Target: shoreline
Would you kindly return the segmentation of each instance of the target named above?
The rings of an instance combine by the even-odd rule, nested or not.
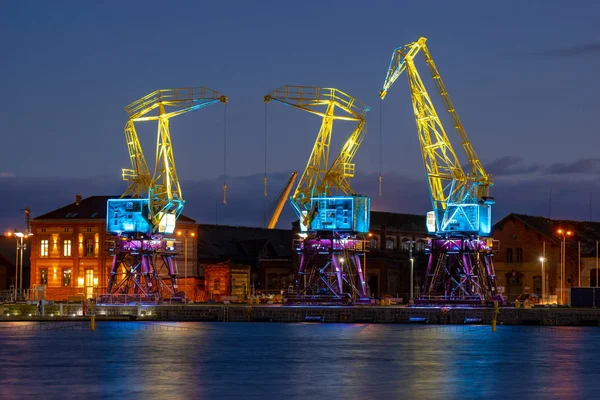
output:
[[[298,323],[303,322],[348,323],[419,324],[452,325],[478,324],[491,325],[494,313],[493,308],[477,307],[456,307],[360,306],[305,306],[222,304],[190,304],[186,305],[99,305],[94,307],[96,321],[191,322],[195,321],[230,322],[273,322]],[[497,325],[583,326],[600,326],[600,309],[590,308],[550,307],[524,308],[505,307],[500,309],[497,319]],[[45,306],[45,317],[36,316],[38,308],[34,305],[22,304],[0,304],[0,322],[9,321],[37,321],[42,322],[63,321],[89,321],[90,317],[82,315],[82,308],[80,304],[63,305],[61,314],[61,305],[54,304]]]

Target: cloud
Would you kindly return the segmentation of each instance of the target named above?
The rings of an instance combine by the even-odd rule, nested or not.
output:
[[[579,56],[591,54],[600,53],[600,42],[594,42],[581,45],[568,47],[559,49],[546,49],[540,52],[537,52],[536,55],[547,57],[559,58],[564,57]]]
[[[532,175],[540,176],[555,175],[572,175],[577,174],[595,176],[600,174],[600,158],[588,158],[565,163],[561,162],[553,163],[548,165],[534,164],[528,164],[523,157],[513,156],[502,156],[485,165],[486,171],[497,177],[515,177],[523,175],[531,176]]]
[[[600,174],[600,159],[582,159],[569,163],[555,163],[551,165],[544,169],[544,172],[550,174]]]
[[[525,164],[523,157],[509,156],[505,156],[496,159],[486,165],[486,171],[489,171],[492,175],[502,176],[534,173],[540,171],[541,166],[534,164]]]
[[[550,194],[552,190],[552,218],[589,220],[591,192],[593,202],[593,216],[600,218],[600,181],[575,174],[588,166],[586,159],[563,165],[570,173],[545,174],[546,170],[554,171],[558,164],[541,167],[535,173],[516,178],[517,166],[523,164],[521,171],[532,170],[519,158],[502,157],[491,163],[491,170],[508,172],[507,178],[497,180],[490,193],[497,201],[493,211],[494,222],[511,212],[548,216],[550,209]],[[292,171],[268,174],[268,197],[263,197],[263,174],[227,178],[227,204],[223,205],[222,178],[197,181],[181,181],[186,206],[183,214],[195,219],[198,223],[246,226],[263,226],[270,217],[272,210]],[[33,218],[73,202],[77,193],[85,197],[96,195],[118,195],[124,191],[125,183],[113,177],[95,177],[88,179],[54,178],[25,178],[0,180],[0,189],[3,199],[0,209],[0,231],[23,227],[24,221],[21,209],[28,205],[31,209]],[[378,174],[358,174],[352,184],[358,193],[371,196],[372,210],[416,214],[425,214],[431,207],[429,192],[425,180],[391,173],[383,175],[383,196],[378,196]],[[287,204],[277,227],[288,228],[296,216]]]

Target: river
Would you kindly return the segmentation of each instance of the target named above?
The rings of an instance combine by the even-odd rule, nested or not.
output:
[[[422,325],[238,323],[140,323],[99,322],[93,333],[85,323],[66,323],[44,324],[0,322],[0,399],[42,398],[47,399],[143,398],[150,399],[431,399],[595,398],[600,390],[600,328],[535,328],[500,326],[494,334],[488,326],[438,326]]]

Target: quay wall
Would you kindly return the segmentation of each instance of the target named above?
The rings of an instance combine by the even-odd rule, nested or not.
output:
[[[93,308],[98,320],[101,320],[188,321],[251,322],[304,322],[309,321],[331,323],[416,323],[439,324],[491,324],[494,312],[492,308],[456,308],[381,306],[320,306],[240,305],[196,305],[128,305],[124,306],[108,305],[99,305]],[[512,325],[583,326],[600,326],[600,309],[566,308],[543,308],[519,309],[506,307],[501,309],[497,319],[497,324]],[[46,305],[44,309],[44,317],[37,317],[37,305],[17,304],[0,304],[0,320],[50,320],[79,319],[83,317],[81,305],[63,304],[62,310],[59,304]]]

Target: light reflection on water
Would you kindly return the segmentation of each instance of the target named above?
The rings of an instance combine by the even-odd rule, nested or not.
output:
[[[592,398],[600,389],[600,374],[596,365],[600,350],[600,328],[538,330],[531,332],[501,326],[495,334],[487,327],[450,331],[403,325],[345,324],[204,323],[148,324],[99,322],[95,333],[86,329],[70,331],[9,331],[0,328],[0,399],[69,398],[222,399],[236,398],[245,399],[305,399],[488,398]],[[167,324],[178,329],[165,330]]]

